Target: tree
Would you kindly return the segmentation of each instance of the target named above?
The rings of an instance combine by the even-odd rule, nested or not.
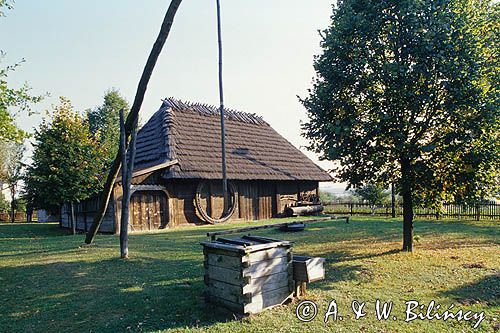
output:
[[[21,161],[25,152],[25,148],[22,143],[10,142],[0,142],[0,156],[2,157],[0,161],[0,181],[5,184],[6,184],[10,192],[11,199],[10,206],[10,214],[12,224],[15,220],[15,213],[18,208],[17,205],[18,184],[21,179],[21,173],[23,165]]]
[[[499,113],[498,108],[498,48],[492,36],[498,36],[498,6],[489,1],[473,0],[402,0],[345,0],[339,2],[333,13],[331,26],[322,33],[322,54],[315,58],[314,65],[317,75],[307,98],[301,100],[310,118],[303,126],[304,136],[310,140],[310,147],[324,159],[340,161],[336,173],[338,179],[349,182],[353,187],[367,183],[396,183],[403,199],[403,251],[413,251],[413,208],[416,198],[425,198],[434,203],[441,201],[446,197],[460,197],[479,187],[484,195],[491,191],[500,161],[498,146]]]
[[[96,194],[102,189],[104,166],[104,157],[106,152],[99,142],[89,133],[87,120],[74,111],[70,101],[61,96],[59,105],[55,107],[54,111],[49,121],[44,120],[34,135],[35,140],[32,164],[28,167],[24,178],[25,184],[25,196],[32,207],[42,208],[52,212],[57,212],[63,203],[70,203],[72,208],[74,202],[84,200]]]
[[[110,89],[105,93],[103,103],[102,105],[91,110],[87,110],[87,114],[90,131],[93,135],[99,139],[100,143],[106,147],[107,151],[106,161],[109,165],[113,161],[116,156],[118,151],[120,135],[119,120],[119,113],[122,108],[127,115],[130,108],[128,102],[121,95],[117,89]]]
[[[383,187],[372,184],[368,184],[361,187],[355,189],[355,194],[363,200],[368,202],[373,215],[375,214],[375,210],[377,205],[381,205],[387,197],[387,193]]]

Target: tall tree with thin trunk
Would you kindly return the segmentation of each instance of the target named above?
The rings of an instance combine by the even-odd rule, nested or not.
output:
[[[338,2],[333,12],[331,26],[322,33],[322,54],[315,58],[314,65],[317,75],[308,97],[301,100],[307,111],[309,119],[303,126],[304,136],[310,140],[310,147],[325,159],[338,161],[337,178],[357,187],[369,183],[382,183],[386,186],[395,179],[403,201],[403,251],[413,251],[413,208],[416,202],[430,204],[439,202],[445,199],[476,198],[493,191],[498,182],[498,171],[500,167],[499,143],[498,54],[498,5],[492,1],[472,0],[344,0]]]
[[[394,182],[391,182],[391,217],[394,218],[396,217],[396,198]]]
[[[120,120],[119,116],[120,110],[124,110],[125,116],[127,115],[130,107],[126,100],[115,87],[105,92],[102,105],[86,111],[87,114],[90,131],[101,143],[105,147],[107,152],[106,156],[107,166],[113,162],[119,148],[120,132]]]
[[[160,31],[151,51],[145,66],[140,80],[137,89],[133,104],[127,118],[125,125],[126,142],[131,135],[134,126],[138,121],[139,113],[150,78],[158,58],[170,32],[175,15],[182,1],[183,0],[172,0],[163,21]],[[122,161],[121,151],[119,151],[110,169],[104,188],[101,193],[100,198],[100,206],[94,217],[93,222],[87,234],[85,241],[88,244],[92,243],[102,222],[106,210],[109,203],[113,185],[119,171]]]
[[[376,209],[377,205],[381,205],[385,201],[387,194],[384,188],[376,184],[368,184],[358,188],[354,190],[355,195],[359,197],[360,199],[369,203],[372,214],[374,216]]]

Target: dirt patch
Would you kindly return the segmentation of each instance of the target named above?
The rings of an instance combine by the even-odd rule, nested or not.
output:
[[[476,263],[466,263],[461,266],[464,268],[470,269],[479,268],[486,268],[486,267],[483,262],[478,262]]]

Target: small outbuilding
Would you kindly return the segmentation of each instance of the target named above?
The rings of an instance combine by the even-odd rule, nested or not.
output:
[[[139,231],[173,227],[184,224],[204,224],[200,209],[213,218],[222,215],[223,207],[221,161],[220,114],[217,107],[201,104],[184,102],[171,98],[163,100],[162,106],[138,132],[136,150],[136,157],[132,182],[130,210],[130,231]],[[278,133],[258,115],[226,109],[225,113],[227,170],[227,175],[235,209],[229,221],[254,220],[266,219],[280,216],[285,208],[301,200],[308,201],[318,197],[318,182],[331,180],[330,175],[318,166]],[[119,232],[122,193],[121,180],[117,180],[104,220],[100,232]],[[75,210],[78,230],[88,230],[98,205],[98,198],[78,203]],[[63,227],[71,227],[68,207],[63,207],[61,215]]]

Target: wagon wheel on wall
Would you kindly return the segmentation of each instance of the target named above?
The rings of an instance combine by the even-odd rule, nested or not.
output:
[[[201,195],[205,187],[208,182],[206,181],[200,181],[196,189],[195,198],[195,202],[196,208],[200,215],[202,216],[203,220],[211,224],[221,223],[225,222],[231,218],[235,211],[237,206],[237,192],[235,187],[233,183],[229,181],[228,185],[230,196],[229,208],[227,212],[223,212],[222,216],[219,218],[212,218],[206,211],[202,206],[202,202]]]

